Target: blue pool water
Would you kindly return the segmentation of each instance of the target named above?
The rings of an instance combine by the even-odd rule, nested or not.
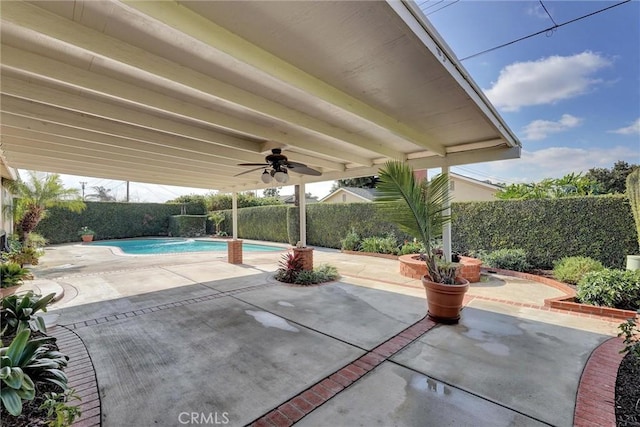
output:
[[[89,243],[92,246],[108,246],[120,248],[124,253],[142,255],[191,252],[214,251],[227,251],[227,242],[194,240],[188,239],[172,239],[146,239],[112,240]],[[250,252],[256,252],[281,251],[284,249],[277,247],[264,245],[243,243],[243,251]]]

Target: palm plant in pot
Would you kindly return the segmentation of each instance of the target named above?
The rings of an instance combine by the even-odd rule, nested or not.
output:
[[[626,183],[626,191],[633,215],[638,236],[638,242],[640,248],[640,168],[637,168],[627,176]],[[629,270],[640,270],[640,255],[627,255],[627,263],[626,268]]]
[[[448,190],[448,174],[442,174],[430,181],[417,179],[414,174],[412,168],[402,162],[390,161],[379,172],[380,181],[377,187],[378,193],[376,200],[384,214],[404,231],[422,242],[426,250],[422,256],[426,264],[427,274],[421,279],[426,291],[429,317],[441,323],[458,323],[464,296],[469,286],[468,281],[457,276],[460,265],[453,263],[443,263],[435,249],[435,240],[441,236],[443,227],[450,220],[450,216],[445,214],[450,197]]]

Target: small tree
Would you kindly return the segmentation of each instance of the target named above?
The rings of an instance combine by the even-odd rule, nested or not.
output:
[[[219,211],[212,211],[214,212],[209,212],[208,217],[212,222],[214,222],[216,229],[216,235],[220,235],[220,227],[222,223],[225,219],[225,216],[223,212]]]
[[[66,189],[63,184],[58,174],[49,174],[43,177],[39,177],[36,171],[28,171],[29,180],[25,182],[21,179],[7,182],[9,191],[18,197],[13,210],[16,227],[19,234],[21,243],[26,242],[30,233],[35,229],[38,224],[46,215],[47,208],[58,207],[75,212],[81,212],[86,207],[77,189]]]

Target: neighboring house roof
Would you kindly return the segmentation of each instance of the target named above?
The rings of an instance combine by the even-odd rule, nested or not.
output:
[[[378,193],[376,189],[367,188],[351,187],[341,187],[331,193],[320,200],[322,202],[328,199],[334,195],[342,192],[346,192],[364,200],[362,201],[368,202],[373,201]]]
[[[486,189],[496,190],[496,191],[501,189],[501,187],[495,184],[490,183],[465,176],[450,172],[450,179],[458,179],[469,182],[473,184],[482,186],[488,188]]]

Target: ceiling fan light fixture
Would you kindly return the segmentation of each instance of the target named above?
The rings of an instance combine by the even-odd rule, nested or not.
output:
[[[261,179],[263,183],[268,184],[271,182],[272,178],[270,173],[265,169],[261,176]]]
[[[288,173],[281,169],[274,173],[274,178],[278,183],[282,183],[283,184],[287,182],[288,182],[289,178]]]

